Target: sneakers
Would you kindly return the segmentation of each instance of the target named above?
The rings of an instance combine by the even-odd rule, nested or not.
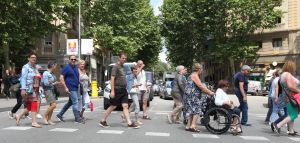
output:
[[[9,118],[12,119],[14,118],[13,114],[10,110],[8,113]]]
[[[37,114],[36,116],[38,119],[42,119],[43,118],[41,114]]]
[[[99,126],[103,127],[101,128],[106,128],[110,127],[107,123],[106,121],[100,121],[99,124]]]
[[[280,127],[279,129],[275,123],[272,123],[272,125],[274,129],[274,131],[278,134],[280,134]]]
[[[85,124],[85,121],[82,119],[78,120],[74,122],[80,124]]]
[[[141,127],[133,123],[129,124],[131,125],[128,124],[128,128],[130,128],[137,129]]]
[[[271,126],[270,124],[272,132],[274,132],[274,128],[273,124],[275,123],[271,123]]]
[[[64,122],[65,122],[63,118],[63,117],[58,114],[57,113],[56,117],[59,121]]]

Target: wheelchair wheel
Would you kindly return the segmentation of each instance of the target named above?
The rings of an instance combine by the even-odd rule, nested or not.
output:
[[[220,108],[212,108],[208,110],[204,116],[205,124],[205,128],[206,126],[207,130],[214,134],[221,134],[227,132],[231,125],[231,115],[226,109]]]

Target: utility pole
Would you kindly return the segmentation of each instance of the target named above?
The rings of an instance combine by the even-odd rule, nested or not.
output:
[[[78,51],[79,49],[78,54],[79,61],[81,58],[81,0],[79,0],[79,7],[78,22],[79,22],[78,25],[79,25],[78,30]]]

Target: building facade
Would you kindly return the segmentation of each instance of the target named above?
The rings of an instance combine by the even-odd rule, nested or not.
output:
[[[299,58],[300,52],[300,0],[283,0],[282,5],[277,8],[284,12],[282,17],[278,17],[276,27],[271,29],[258,29],[252,37],[254,40],[259,42],[260,49],[257,53],[259,57],[253,61],[253,65],[256,72],[265,72],[267,76],[269,71],[273,71],[270,69],[281,68],[286,60],[292,60],[296,61],[297,67],[296,75],[300,75],[300,56]]]

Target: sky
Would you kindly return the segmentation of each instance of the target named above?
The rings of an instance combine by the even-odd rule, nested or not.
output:
[[[154,10],[154,14],[157,15],[158,15],[162,12],[160,12],[159,7],[163,4],[163,0],[150,0],[150,3]],[[161,53],[159,55],[159,59],[163,62],[167,63],[166,58],[167,58],[166,53],[166,49],[164,46],[163,49]]]

